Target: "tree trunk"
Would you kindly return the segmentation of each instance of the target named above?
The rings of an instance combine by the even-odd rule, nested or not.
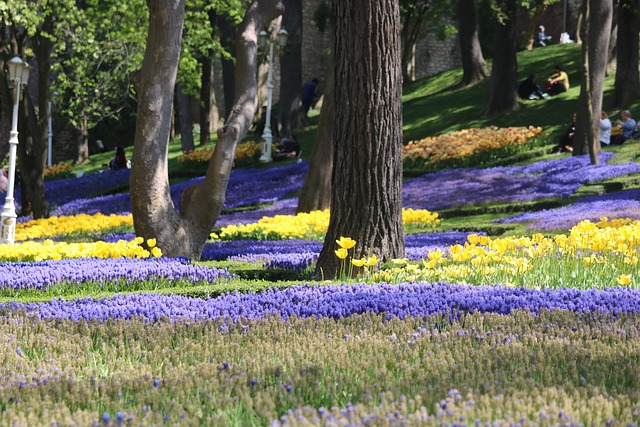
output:
[[[180,50],[184,14],[185,0],[156,0],[150,3],[149,30],[146,50],[141,70],[142,89],[139,94],[138,115],[130,181],[132,210],[136,235],[145,238],[156,238],[158,247],[168,256],[184,256],[191,259],[199,259],[205,243],[222,209],[237,144],[246,134],[256,110],[257,33],[282,12],[283,6],[280,0],[254,0],[248,9],[238,29],[236,75],[237,95],[226,126],[218,131],[218,140],[203,182],[187,188],[181,196],[179,214],[174,206],[170,194],[167,159],[171,109]]]
[[[36,114],[35,107],[31,101],[27,87],[25,87],[22,105],[23,116],[22,137],[18,146],[23,206],[22,215],[32,213],[35,219],[48,217],[50,213],[44,187],[44,170],[46,163],[48,124],[47,114],[50,97],[50,89],[51,55],[53,47],[53,43],[47,35],[53,32],[54,16],[48,16],[32,40],[36,58],[38,102],[38,110],[40,114]]]
[[[222,47],[231,55],[230,59],[221,54],[224,104],[225,124],[231,113],[234,102],[235,94],[235,63],[234,59],[236,55],[235,48],[236,32],[236,27],[231,18],[227,15],[219,16],[216,18],[212,17],[214,12],[209,12],[210,21],[215,20],[220,31],[220,42]],[[213,29],[213,21],[211,25]]]
[[[416,80],[415,67],[415,54],[417,42],[422,35],[422,29],[426,15],[432,7],[432,1],[427,0],[423,0],[414,3],[411,7],[407,7],[403,16],[401,16],[401,29],[400,33],[402,50],[401,58],[402,64],[402,73],[404,82],[410,82]]]
[[[88,120],[86,116],[80,118],[80,125],[79,129],[76,129],[76,142],[75,146],[76,150],[76,156],[75,154],[74,164],[83,164],[89,162],[89,145],[88,141],[89,137]]]
[[[280,93],[278,114],[281,127],[282,135],[286,135],[299,126],[302,116],[301,92],[302,84],[302,61],[301,57],[302,41],[302,20],[303,16],[302,11],[302,3],[298,0],[284,0],[285,10],[283,16],[281,25],[288,33],[288,40],[282,56],[280,60]]]
[[[542,15],[548,6],[542,1],[535,5],[534,8],[533,13],[530,13],[530,19],[526,35],[527,36],[526,47],[527,50],[532,50],[534,46],[534,42],[537,34],[538,24]]]
[[[458,5],[458,31],[463,72],[462,80],[458,83],[457,87],[463,87],[483,80],[490,75],[486,62],[483,56],[478,34],[478,26],[476,6],[474,0],[459,0]]]
[[[179,82],[176,86],[177,119],[179,124],[181,139],[181,144],[182,152],[187,153],[193,151],[195,147],[193,133],[193,120],[191,108],[191,98],[188,94],[184,92],[182,85]]]
[[[498,2],[503,9],[505,17],[502,23],[496,17],[494,31],[495,30],[493,64],[490,82],[490,91],[489,100],[485,113],[490,114],[513,111],[518,108],[517,87],[516,24],[516,8],[517,4],[515,0],[501,0]]]
[[[639,56],[640,8],[640,0],[620,0],[618,16],[617,57],[617,64],[613,97],[614,105],[618,107],[627,107],[636,99],[640,97],[640,78],[638,70]]]
[[[618,23],[618,0],[613,0],[613,9],[612,18],[611,31],[609,39],[608,52],[607,66],[606,75],[607,76],[616,69],[617,65],[617,45]]]
[[[399,5],[395,0],[345,0],[333,2],[333,13],[335,26],[334,57],[334,93],[339,93],[342,101],[335,104],[334,153],[334,166],[332,174],[331,215],[329,227],[317,265],[317,273],[326,278],[335,278],[341,262],[335,255],[336,241],[340,236],[349,236],[358,242],[351,255],[357,258],[374,254],[384,261],[404,256],[404,236],[402,220],[402,76],[400,57]]]
[[[581,92],[578,107],[576,130],[573,140],[574,155],[589,153],[592,164],[598,164],[599,138],[599,122],[602,105],[604,82],[608,57],[597,52],[607,52],[611,30],[613,5],[611,0],[589,0],[583,5],[584,23],[584,34],[582,48],[582,65],[583,69],[581,83]]]
[[[331,203],[331,181],[334,158],[334,142],[333,138],[334,126],[334,83],[333,59],[330,55],[326,77],[324,97],[321,109],[318,127],[305,180],[299,198],[297,212],[310,212],[316,210],[330,209]]]
[[[211,138],[211,131],[217,128],[219,119],[219,115],[214,87],[214,68],[211,54],[207,58],[203,58],[201,62],[202,66],[200,101],[200,147],[209,143]]]

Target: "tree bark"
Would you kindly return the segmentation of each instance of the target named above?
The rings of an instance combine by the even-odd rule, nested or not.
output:
[[[183,154],[193,151],[195,147],[193,133],[193,120],[191,108],[191,98],[188,94],[184,92],[182,85],[179,82],[176,87],[177,120],[178,120],[181,138],[181,146]]]
[[[50,213],[44,187],[44,169],[46,164],[48,119],[47,114],[50,97],[50,87],[51,57],[53,46],[52,40],[47,36],[53,32],[54,16],[48,15],[32,40],[36,61],[37,73],[38,111],[37,115],[26,86],[24,90],[24,101],[22,102],[23,122],[20,141],[18,145],[18,155],[21,174],[21,183],[23,207],[22,215],[32,213],[35,219],[48,217]]]
[[[333,2],[333,12],[335,27],[334,53],[335,93],[341,93],[340,102],[335,103],[334,154],[334,167],[332,173],[331,217],[329,227],[317,265],[317,273],[325,278],[335,278],[341,262],[334,253],[337,247],[335,241],[341,236],[348,236],[357,241],[357,246],[350,251],[353,257],[376,255],[384,261],[404,256],[404,236],[402,220],[402,76],[400,56],[399,4],[394,0],[344,0]],[[349,262],[350,256],[344,262]]]
[[[456,87],[464,87],[483,80],[490,75],[486,62],[484,58],[479,40],[477,14],[476,8],[474,0],[458,0],[458,32],[463,72],[463,77]]]
[[[299,126],[302,116],[301,92],[302,84],[302,34],[303,30],[302,25],[302,3],[298,0],[284,0],[285,10],[283,16],[281,25],[288,33],[288,41],[280,60],[280,93],[278,114],[281,127],[282,135],[286,135]]]
[[[495,30],[493,64],[490,82],[490,91],[489,100],[486,110],[486,114],[491,114],[503,112],[513,111],[518,108],[517,88],[516,25],[516,8],[517,4],[515,0],[501,0],[497,2],[503,10],[505,15],[503,22],[496,18],[494,32]]]
[[[223,88],[224,102],[224,110],[225,124],[229,117],[233,107],[235,95],[235,64],[234,59],[236,55],[235,51],[236,27],[229,16],[225,15],[214,18],[213,11],[209,12],[210,21],[215,20],[220,31],[220,42],[223,48],[231,55],[230,59],[221,54]],[[213,29],[213,21],[211,24]]]
[[[597,54],[601,52],[607,52],[611,30],[612,16],[613,9],[612,0],[589,0],[584,3],[585,31],[585,37],[583,37],[582,54],[583,69],[576,127],[576,132],[573,139],[574,156],[589,153],[592,164],[598,164],[599,138],[599,122],[602,105],[603,92],[607,63],[607,55]]]
[[[80,124],[79,128],[75,130],[76,132],[76,151],[75,155],[74,164],[83,164],[89,162],[89,143],[88,141],[89,137],[88,120],[86,116],[80,119]]]
[[[328,69],[326,74],[325,91],[316,135],[306,176],[299,198],[297,212],[310,212],[316,210],[331,209],[331,182],[334,158],[334,142],[333,138],[334,126],[334,73],[333,69],[334,63],[331,55],[329,59]]]
[[[422,28],[427,14],[431,9],[433,4],[433,0],[421,0],[417,1],[406,1],[404,13],[401,17],[401,30],[400,35],[401,39],[402,53],[401,57],[403,80],[405,82],[410,82],[416,80],[415,69],[415,52],[417,43],[422,34]]]
[[[613,102],[616,107],[626,107],[630,105],[632,101],[640,97],[640,78],[638,70],[639,56],[640,10],[640,0],[620,0],[619,6],[618,17],[617,56],[617,64],[613,97]]]
[[[547,7],[546,2],[543,0],[538,2],[534,2],[533,7],[533,11],[530,15],[529,25],[528,26],[526,36],[527,36],[526,45],[526,50],[532,50],[534,46],[534,42],[537,34],[538,24],[542,15]]]
[[[199,259],[205,243],[222,209],[237,144],[246,134],[256,110],[257,33],[282,12],[283,6],[280,0],[254,0],[248,9],[238,29],[236,75],[237,96],[226,126],[218,131],[218,139],[204,181],[186,189],[180,197],[180,213],[175,207],[170,196],[167,161],[171,108],[179,57],[185,5],[185,0],[156,0],[150,3],[149,35],[141,72],[142,89],[139,96],[138,115],[130,181],[132,210],[136,235],[146,238],[156,238],[158,247],[168,256],[184,256],[191,259]]]
[[[201,60],[202,69],[201,80],[200,103],[200,146],[204,146],[210,142],[212,130],[216,129],[219,121],[219,114],[214,87],[214,68],[212,59],[213,51],[209,56]]]

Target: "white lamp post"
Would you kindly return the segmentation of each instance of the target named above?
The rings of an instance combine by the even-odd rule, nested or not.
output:
[[[16,216],[14,201],[15,170],[16,166],[16,154],[18,142],[18,133],[17,129],[18,119],[19,104],[21,96],[21,88],[27,84],[29,75],[31,68],[27,63],[22,61],[19,57],[14,57],[8,63],[9,85],[12,89],[13,99],[14,105],[13,106],[12,125],[9,142],[10,150],[8,180],[7,192],[4,205],[0,217],[0,244],[13,244],[15,240],[15,232]]]
[[[281,29],[277,35],[277,40],[274,40],[267,37],[267,32],[263,30],[259,34],[259,38],[258,42],[260,47],[265,47],[268,43],[269,47],[269,64],[267,84],[267,107],[265,125],[262,137],[263,141],[262,144],[260,161],[264,163],[271,162],[272,158],[271,154],[272,146],[271,116],[273,81],[273,72],[272,68],[274,49],[276,42],[281,49],[286,45],[288,34],[285,29]]]

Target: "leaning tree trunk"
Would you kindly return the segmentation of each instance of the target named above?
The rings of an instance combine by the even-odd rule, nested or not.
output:
[[[256,110],[257,35],[260,30],[282,13],[283,7],[280,0],[254,0],[238,28],[236,68],[236,96],[230,116],[224,128],[218,130],[218,139],[204,181],[186,189],[180,197],[180,213],[176,209],[171,199],[168,175],[168,149],[171,109],[180,50],[185,4],[185,0],[156,0],[150,3],[149,31],[146,50],[141,71],[142,89],[139,96],[138,115],[130,181],[132,210],[136,234],[146,239],[156,237],[158,246],[166,256],[183,256],[193,259],[199,259],[205,243],[222,209],[237,144],[246,134]]]
[[[329,58],[328,70],[326,77],[324,96],[316,135],[308,168],[298,202],[297,212],[310,212],[316,210],[330,209],[331,199],[331,181],[334,158],[334,143],[333,139],[334,125],[334,80],[333,61],[332,54]]]
[[[630,105],[632,101],[640,97],[640,78],[638,70],[639,56],[640,8],[640,0],[620,0],[618,16],[617,57],[617,65],[615,77],[615,84],[613,98],[614,105],[618,107],[626,107]]]
[[[596,53],[601,52],[607,52],[611,30],[613,5],[611,0],[586,0],[583,7],[583,13],[585,18],[582,51],[582,69],[581,92],[578,107],[576,130],[573,139],[573,154],[577,155],[589,153],[592,164],[598,164],[599,138],[599,120],[602,107],[603,90],[607,64],[607,56]]]
[[[478,26],[476,6],[474,0],[459,0],[458,5],[458,30],[463,72],[463,77],[456,87],[463,87],[483,80],[489,76],[489,70],[483,56],[478,34]]]
[[[323,247],[318,260],[316,273],[326,278],[334,278],[339,270],[340,261],[334,253],[339,236],[349,236],[358,242],[350,255],[356,257],[375,255],[385,261],[404,256],[404,237],[402,219],[402,76],[400,56],[399,6],[396,0],[345,0],[332,2],[335,27],[334,54],[334,93],[339,94],[341,102],[335,103],[334,164],[332,175],[331,218]]]
[[[489,100],[486,110],[486,114],[491,114],[503,112],[513,111],[518,108],[518,101],[516,89],[517,85],[516,28],[516,8],[517,4],[515,0],[502,0],[498,2],[504,10],[505,18],[501,23],[496,17],[494,31],[495,31],[493,63],[490,81],[490,91]]]
[[[301,2],[298,0],[284,0],[285,9],[282,20],[281,26],[288,31],[288,36],[287,45],[280,60],[280,95],[278,112],[282,135],[286,135],[301,124],[302,112],[301,94],[302,82],[302,35],[303,31],[302,22],[303,15]]]

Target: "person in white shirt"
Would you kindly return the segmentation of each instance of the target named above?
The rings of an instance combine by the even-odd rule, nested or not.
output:
[[[612,125],[607,113],[604,111],[601,112],[600,127],[600,143],[606,145],[610,145],[611,133]]]

